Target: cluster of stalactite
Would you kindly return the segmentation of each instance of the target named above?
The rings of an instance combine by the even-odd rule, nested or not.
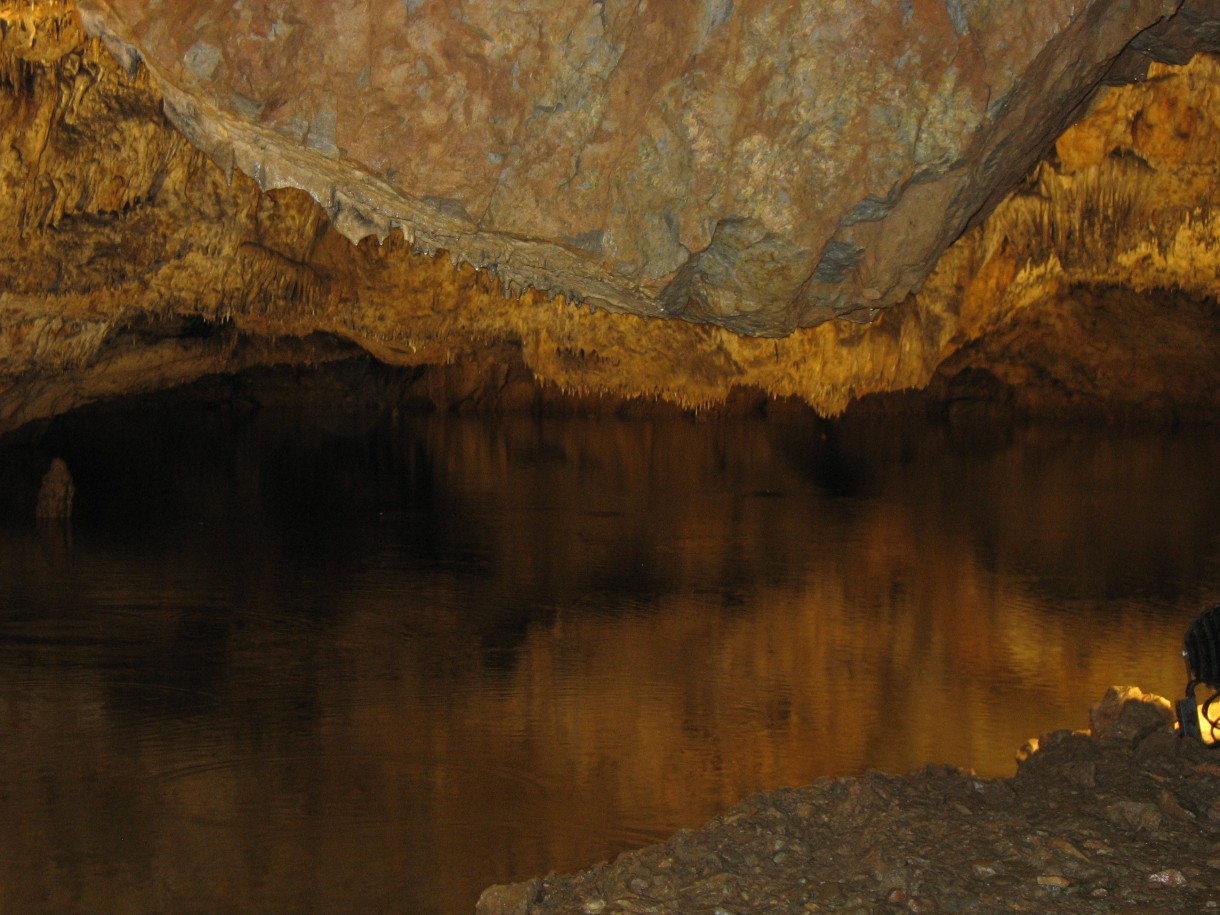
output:
[[[983,396],[959,379],[992,378],[1015,409],[1033,412],[1116,407],[1121,412],[1180,410],[1200,417],[1217,410],[1217,231],[1207,202],[1218,188],[1211,172],[1220,107],[1209,106],[1220,78],[1210,58],[1109,95],[990,219],[951,247],[920,293],[866,324],[832,322],[776,340],[740,336],[722,328],[594,310],[536,290],[506,289],[493,272],[452,263],[443,251],[423,254],[400,231],[352,245],[308,194],[289,188],[263,192],[245,175],[219,167],[171,128],[157,91],[138,64],[130,70],[80,29],[72,5],[62,0],[0,0],[0,266],[0,431],[113,395],[150,391],[257,365],[322,363],[364,352],[390,365],[427,367],[421,390],[438,405],[540,407],[550,402],[671,403],[685,409],[714,408],[747,392],[804,401],[822,414],[837,414],[864,395],[922,388]]]

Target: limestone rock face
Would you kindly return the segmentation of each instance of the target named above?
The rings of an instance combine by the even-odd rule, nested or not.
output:
[[[155,390],[253,366],[320,363],[361,353],[418,370],[424,398],[443,408],[538,407],[568,396],[700,408],[762,397],[795,398],[830,416],[869,394],[929,387],[969,413],[975,401],[998,398],[1026,413],[1154,415],[1189,420],[1220,418],[1220,185],[1220,62],[1202,53],[1216,21],[1196,2],[1137,38],[1108,73],[1142,81],[1098,93],[1008,197],[1000,169],[988,193],[998,201],[985,221],[954,197],[968,228],[925,275],[906,256],[949,224],[927,197],[905,235],[888,234],[907,202],[944,186],[927,173],[891,200],[874,200],[846,220],[839,216],[809,275],[841,279],[807,283],[785,254],[801,246],[752,211],[717,216],[702,247],[655,282],[624,277],[602,235],[600,255],[582,229],[578,244],[468,227],[470,206],[457,197],[415,196],[354,158],[337,117],[334,149],[291,139],[266,109],[182,90],[116,36],[125,23],[92,5],[83,17],[103,38],[89,39],[72,0],[0,0],[0,414],[0,432],[103,398]],[[836,311],[873,321],[831,320],[774,338],[742,334],[712,322],[709,307],[734,327],[778,333],[767,313],[729,313],[771,276],[843,296],[872,266],[879,244],[923,279],[920,291],[885,309],[880,298],[855,313],[845,297]],[[607,307],[589,309],[566,297],[523,286],[572,290]],[[534,214],[559,212],[559,193],[534,197]],[[415,145],[405,167],[424,169],[423,148]],[[649,232],[645,221],[625,218],[623,231]],[[408,16],[440,14],[424,3],[409,6]],[[642,189],[621,198],[628,208],[647,198]],[[409,148],[386,134],[387,156]],[[297,97],[286,82],[279,97],[289,108]],[[698,195],[683,197],[685,207],[712,206]],[[826,193],[861,193],[852,180]],[[647,260],[660,249],[647,243],[636,253]],[[931,9],[913,4],[912,24]],[[1146,65],[1147,54],[1179,61]],[[784,176],[768,171],[767,189]],[[992,165],[1011,151],[1001,143]]]
[[[743,334],[780,335],[845,314],[866,320],[917,290],[947,246],[1022,176],[1077,113],[1103,78],[1138,79],[1151,57],[1187,56],[1210,35],[1211,3],[1158,0],[1074,0],[860,3],[849,0],[603,0],[574,4],[551,0],[345,0],[339,3],[272,0],[79,0],[84,25],[132,68],[146,63],[175,126],[223,167],[243,171],[266,189],[288,186],[307,189],[351,240],[401,229],[412,246],[493,270],[511,289],[530,286],[615,310],[719,324]]]
[[[1201,54],[1184,66],[1152,65],[1144,82],[1109,91],[1095,102],[1090,113],[1060,136],[1051,155],[995,210],[980,231],[963,236],[960,247],[973,247],[978,264],[956,313],[961,347],[940,366],[941,374],[981,369],[1004,382],[1032,412],[1115,414],[1159,412],[1162,416],[1192,421],[1214,417],[1218,400],[1212,389],[1220,380],[1220,245],[1220,178],[1214,165],[1220,153],[1220,59]]]

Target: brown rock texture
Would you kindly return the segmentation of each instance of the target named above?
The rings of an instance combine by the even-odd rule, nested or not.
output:
[[[416,250],[445,250],[458,261],[495,271],[511,288],[530,286],[615,310],[712,322],[746,334],[780,335],[848,313],[867,318],[917,290],[947,246],[1029,169],[1109,73],[1139,77],[1151,56],[1173,56],[1208,34],[1209,3],[1188,4],[1181,23],[1168,20],[1181,4],[1159,0],[1013,3],[911,0],[889,4],[774,0],[558,3],[553,0],[348,0],[344,3],[79,0],[84,24],[129,66],[146,65],[172,123],[216,161],[253,177],[262,188],[301,187],[324,207],[337,230],[354,241],[399,230]],[[1155,26],[1126,56],[1119,57],[1134,37]]]

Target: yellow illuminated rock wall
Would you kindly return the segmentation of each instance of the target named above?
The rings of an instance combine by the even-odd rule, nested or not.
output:
[[[984,368],[1012,386],[1020,403],[1036,412],[1156,415],[1191,420],[1216,418],[1220,333],[1220,225],[1212,205],[1220,193],[1220,177],[1214,168],[1220,148],[1220,61],[1200,54],[1187,67],[1152,66],[1147,81],[1109,91],[1083,120],[1065,132],[1046,161],[997,209],[980,231],[958,243],[974,245],[983,264],[962,302],[959,329],[962,345],[941,371],[949,373],[968,367]]]
[[[289,188],[263,193],[239,171],[228,175],[171,128],[144,70],[131,74],[81,30],[70,2],[0,3],[0,282],[0,431],[110,395],[147,391],[260,364],[323,362],[363,350],[392,365],[431,367],[427,389],[437,403],[532,407],[564,395],[667,401],[689,408],[714,407],[740,388],[801,399],[823,414],[837,414],[862,395],[946,383],[965,369],[982,368],[1016,390],[1015,404],[1023,410],[1171,410],[1186,401],[1186,417],[1216,413],[1216,236],[1209,202],[1215,194],[1216,63],[1201,56],[1186,69],[1157,69],[1146,83],[1111,92],[1059,142],[1058,152],[984,223],[950,249],[919,293],[867,323],[831,322],[775,340],[739,336],[723,328],[592,310],[531,290],[507,294],[492,274],[415,252],[400,232],[352,246],[306,194]]]

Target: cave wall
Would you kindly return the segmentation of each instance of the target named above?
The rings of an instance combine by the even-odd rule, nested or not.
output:
[[[1045,161],[1000,205],[980,231],[962,240],[977,247],[981,265],[959,311],[959,345],[938,371],[945,376],[971,368],[984,370],[1010,387],[1019,408],[1036,413],[1153,416],[1192,421],[1216,421],[1220,357],[1220,226],[1214,206],[1220,195],[1220,59],[1202,53],[1180,67],[1154,63],[1143,81],[1104,94],[1082,120],[1064,132]]]
[[[1154,66],[1141,83],[1101,94],[1084,120],[1061,137],[1054,152],[989,219],[963,233],[913,294],[863,324],[839,319],[772,339],[742,335],[716,323],[664,319],[586,305],[522,286],[502,271],[477,268],[454,253],[433,251],[408,227],[351,243],[351,209],[319,204],[305,188],[263,189],[215,149],[199,150],[177,126],[153,70],[85,32],[75,6],[60,0],[0,3],[0,267],[0,430],[115,394],[147,391],[253,365],[322,363],[363,350],[391,365],[436,367],[431,395],[444,405],[479,399],[534,407],[548,396],[593,394],[706,408],[745,388],[801,400],[831,415],[865,394],[923,387],[987,372],[1027,411],[1100,408],[1116,404],[1132,413],[1188,406],[1185,416],[1216,412],[1216,235],[1209,202],[1215,193],[1216,65],[1204,54],[1185,67]]]

